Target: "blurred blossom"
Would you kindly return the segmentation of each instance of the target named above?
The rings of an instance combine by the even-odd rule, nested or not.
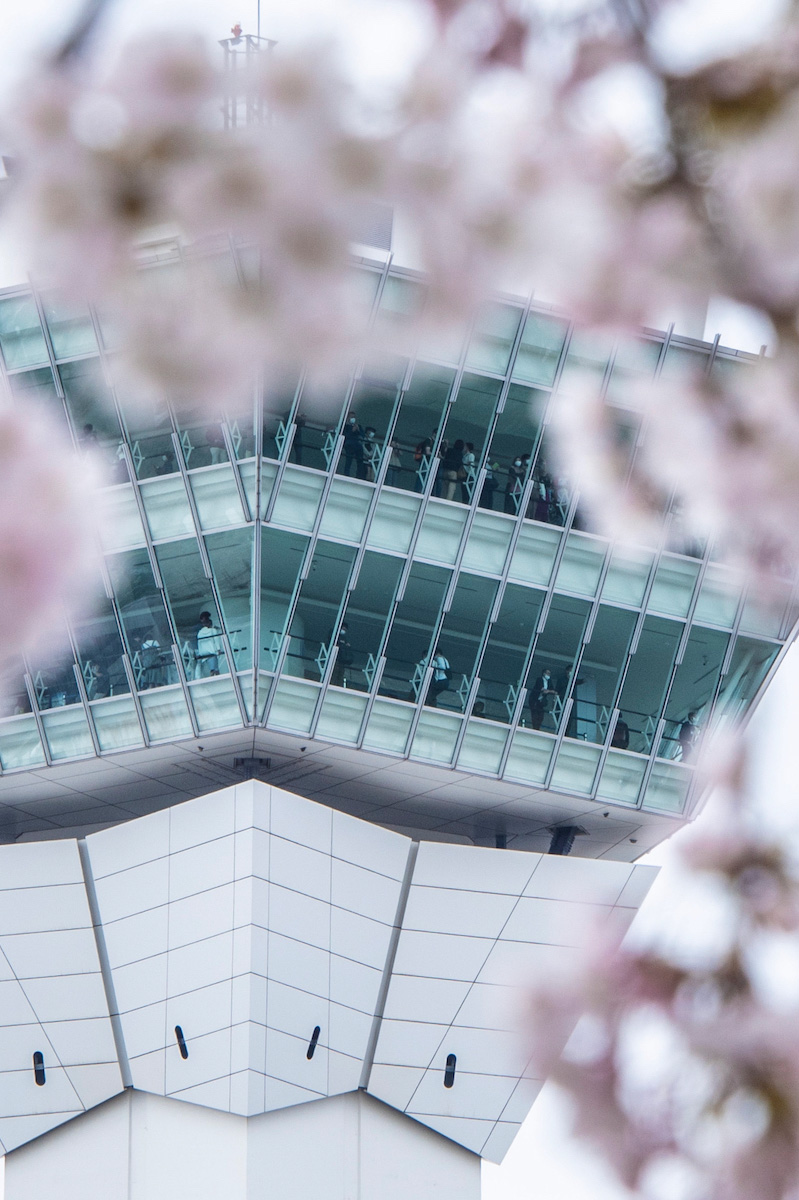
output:
[[[0,402],[0,610],[4,614],[0,639],[0,666],[35,643],[47,642],[63,624],[63,613],[87,602],[98,573],[99,558],[93,509],[93,489],[100,478],[88,459],[76,470],[71,447],[65,444],[61,430],[47,414],[34,408],[17,409]]]

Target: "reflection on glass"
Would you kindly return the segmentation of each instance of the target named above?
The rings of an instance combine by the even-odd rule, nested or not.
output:
[[[361,690],[370,690],[379,658],[387,620],[392,608],[397,585],[404,563],[402,558],[367,551],[362,561],[356,585],[350,594],[340,627],[337,640],[339,648],[332,678],[334,685]]]
[[[568,329],[568,322],[562,318],[550,316],[539,312],[531,311],[527,319],[514,366],[513,377],[531,383],[537,383],[551,386],[553,384],[558,364]]]
[[[581,649],[583,636],[591,606],[588,601],[554,595],[545,625],[538,639],[526,681],[528,714],[523,714],[521,723],[546,732],[557,732],[571,685],[575,665]]]
[[[647,615],[635,653],[631,658],[618,706],[621,711],[620,719],[627,727],[628,748],[641,753],[649,753],[657,727],[683,629],[681,623]],[[620,745],[624,738],[624,732],[617,723],[613,744]]]
[[[385,650],[386,663],[379,688],[380,694],[404,700],[417,700],[424,682],[433,636],[451,574],[449,570],[415,561],[408,577],[403,598],[399,604]]]
[[[491,628],[480,668],[480,685],[471,715],[508,723],[512,719],[525,666],[540,614],[544,593],[514,584],[508,584],[503,597],[498,618]]]
[[[339,643],[339,655],[348,656],[350,649],[346,632],[342,638],[337,628],[339,612],[345,593],[356,552],[355,548],[320,540],[315,549],[308,574],[302,583],[289,630],[290,641],[283,668],[283,674],[319,681],[323,675],[334,644]]]
[[[450,607],[444,618],[438,640],[438,655],[446,659],[450,677],[438,682],[447,684],[434,690],[436,706],[462,711],[466,704],[483,638],[496,595],[497,581],[463,572],[459,575]],[[429,692],[424,703],[429,704],[432,698]]]
[[[262,670],[275,671],[286,628],[286,624],[308,544],[307,537],[266,527],[261,529],[260,630],[259,661]]]
[[[728,634],[694,625],[690,632],[682,662],[676,669],[665,712],[666,725],[658,749],[659,757],[691,761],[701,730],[706,723],[707,714],[714,697],[729,640]]]
[[[187,679],[200,679],[227,673],[228,669],[221,629],[221,625],[210,583],[205,574],[198,546],[195,537],[162,544],[156,547],[156,556],[166,596],[177,632],[178,642]]]
[[[107,563],[137,688],[142,691],[177,681],[177,672],[171,651],[172,637],[161,593],[156,586],[146,549],[138,549],[107,556]]]
[[[11,369],[47,362],[48,358],[46,346],[34,300],[30,295],[7,298],[0,302],[0,346],[6,366]]]
[[[105,597],[96,607],[92,615],[73,622],[73,633],[77,649],[80,667],[88,699],[93,700],[126,693],[130,690],[123,662],[123,647],[112,605]]]
[[[441,421],[454,379],[454,370],[420,363],[415,370],[409,387],[402,397],[392,442],[392,452],[387,482],[392,486],[423,493],[433,462]]]
[[[517,333],[522,312],[518,307],[496,302],[489,302],[480,307],[473,329],[466,361],[467,366],[500,374],[506,373],[513,343]]]

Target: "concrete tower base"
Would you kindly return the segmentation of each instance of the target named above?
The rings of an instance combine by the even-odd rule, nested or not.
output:
[[[47,1196],[65,1200],[221,1200],[418,1200],[480,1200],[480,1157],[360,1091],[247,1118],[132,1090],[128,1091],[7,1155],[4,1200],[40,1200]]]

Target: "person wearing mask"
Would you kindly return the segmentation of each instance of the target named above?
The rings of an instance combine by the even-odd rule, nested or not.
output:
[[[533,729],[541,729],[545,714],[550,711],[551,697],[557,696],[557,692],[552,685],[552,676],[550,670],[547,666],[535,680],[529,691],[528,699],[531,717],[531,725]]]
[[[520,500],[523,488],[526,471],[521,454],[517,456],[509,466],[508,471],[505,491],[504,512],[515,515],[518,513]]]
[[[351,413],[348,418],[343,431],[344,474],[349,476],[354,462],[356,477],[363,478],[364,458],[364,432],[355,415]]]
[[[196,647],[195,651],[196,669],[196,679],[219,675],[219,656],[224,653],[223,642],[219,630],[215,627],[210,612],[202,611],[199,618],[199,627],[196,634]]]

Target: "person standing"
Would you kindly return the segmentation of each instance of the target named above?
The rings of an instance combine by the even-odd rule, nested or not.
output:
[[[550,710],[551,698],[557,695],[557,691],[551,686],[552,680],[550,668],[545,668],[535,680],[529,692],[529,703],[531,718],[531,727],[540,731],[545,714]]]
[[[363,479],[364,459],[364,432],[355,415],[351,413],[345,425],[343,433],[343,449],[345,461],[343,473],[349,477],[353,463],[355,464],[355,476]]]
[[[199,627],[197,631],[195,655],[196,665],[196,679],[219,675],[219,656],[224,653],[223,642],[219,631],[214,624],[210,612],[202,611],[199,618]]]
[[[525,474],[525,469],[522,457],[518,455],[509,466],[508,471],[505,491],[504,512],[515,515],[518,513],[520,498],[522,493]]]

